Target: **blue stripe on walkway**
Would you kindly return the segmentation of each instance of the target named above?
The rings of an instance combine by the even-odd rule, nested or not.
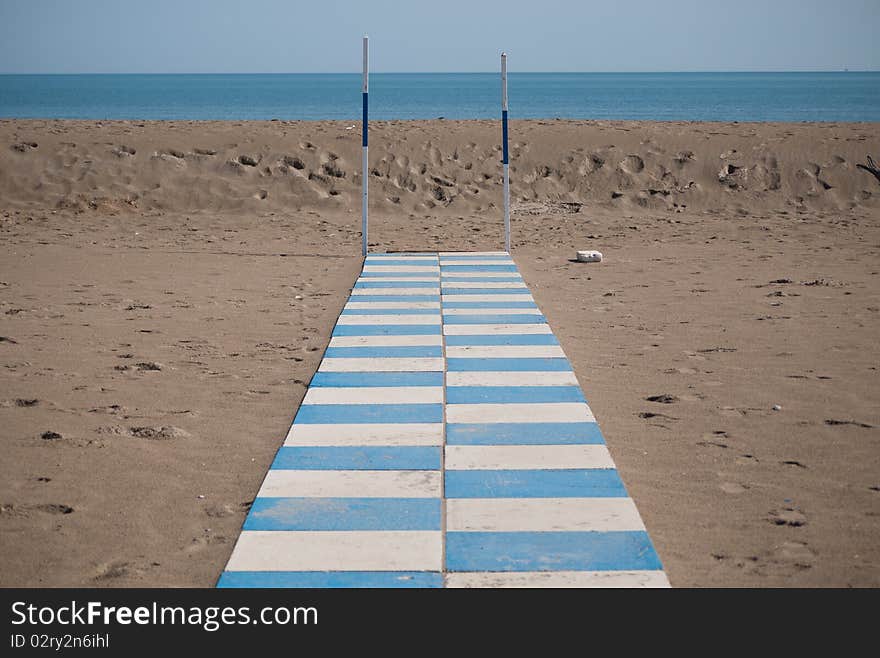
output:
[[[445,340],[447,346],[498,346],[521,345],[559,345],[556,337],[552,334],[494,334],[492,335],[448,335]]]
[[[293,424],[352,424],[363,423],[367,424],[382,423],[440,423],[443,419],[443,404],[436,404],[313,404],[300,406]]]
[[[506,572],[527,571],[660,570],[662,566],[646,532],[449,532],[446,537],[446,566],[449,571],[502,571]]]
[[[374,446],[332,447],[297,447],[281,447],[271,467],[272,469],[289,470],[441,470],[441,448],[433,446]]]
[[[444,381],[443,372],[436,372],[316,372],[308,387],[390,387],[413,386],[442,386]]]
[[[628,497],[624,485],[615,469],[567,469],[559,470],[446,470],[445,475],[445,498],[559,498],[566,497],[589,498]]]
[[[388,281],[364,281],[358,282],[354,285],[354,289],[394,288],[437,288],[439,281],[400,281],[390,280]]]
[[[462,371],[562,371],[571,371],[571,367],[567,359],[563,358],[447,358],[447,372]]]
[[[515,265],[443,265],[441,262],[441,272],[445,273],[462,272],[517,272],[517,269]]]
[[[441,325],[437,325],[337,325],[334,329],[332,336],[364,336],[387,335],[441,335]]]
[[[444,301],[442,305],[444,309],[482,309],[480,308],[489,309],[502,308],[507,309],[538,308],[536,303],[532,301],[492,302],[481,301],[477,302],[471,301],[454,301],[452,302]]]
[[[217,584],[217,588],[439,588],[443,587],[443,575],[438,572],[361,572],[343,571],[329,572],[251,571],[231,572],[227,571],[222,574]]]
[[[452,404],[490,403],[494,404],[511,403],[549,403],[586,402],[579,386],[449,386],[446,391],[446,403]]]
[[[443,323],[450,325],[485,324],[541,324],[546,323],[546,319],[544,315],[520,314],[511,314],[507,315],[501,314],[457,315],[453,314],[443,314]]]
[[[363,346],[341,347],[328,347],[323,358],[381,358],[404,357],[442,357],[442,346],[383,346],[377,347]]]
[[[483,254],[475,254],[468,252],[462,252],[451,255],[446,255],[440,256],[441,261],[472,260],[511,260],[511,256],[508,254],[493,254],[489,255]]]
[[[258,497],[254,502],[243,526],[243,530],[272,531],[345,531],[368,530],[441,530],[441,502],[439,498],[280,498]]]
[[[440,302],[440,295],[358,295],[349,297],[349,302],[370,302],[374,303],[385,302]]]
[[[577,444],[600,445],[605,443],[597,423],[498,423],[476,424],[446,424],[446,443],[450,445],[538,445]]]
[[[353,308],[344,309],[341,315],[440,315],[440,308],[430,308],[422,309],[418,308],[406,309],[399,309],[391,308],[378,307],[374,308],[368,308],[364,309],[360,308]]]

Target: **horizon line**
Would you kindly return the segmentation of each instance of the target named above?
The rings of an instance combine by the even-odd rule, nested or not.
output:
[[[693,70],[604,70],[578,71],[509,71],[511,75],[526,74],[609,74],[613,75],[624,74],[717,74],[740,73],[744,74],[853,73],[880,73],[880,69],[842,68],[828,69],[772,69],[763,70],[745,69]],[[358,75],[362,75],[362,71],[328,71],[324,72],[280,71],[269,72],[263,71],[224,72],[189,71],[171,72],[167,71],[145,72],[118,72],[96,71],[62,72],[22,72],[0,71],[0,76],[26,75],[39,76],[132,75]],[[498,74],[498,70],[488,71],[369,71],[375,75],[475,75]]]

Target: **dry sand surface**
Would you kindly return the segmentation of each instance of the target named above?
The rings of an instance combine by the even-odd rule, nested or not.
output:
[[[360,266],[359,128],[341,122],[118,122],[0,121],[0,586],[212,586],[226,562],[246,511],[298,405]],[[514,257],[572,362],[674,586],[880,586],[880,184],[855,164],[880,153],[880,126],[873,124],[807,125],[532,121],[511,123]],[[371,133],[372,242],[376,250],[493,249],[501,246],[499,138],[497,122],[379,122]],[[604,251],[603,264],[570,263],[577,248]]]

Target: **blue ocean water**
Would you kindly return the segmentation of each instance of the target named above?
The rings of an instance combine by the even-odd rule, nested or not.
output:
[[[829,122],[880,121],[880,72],[827,72],[819,73],[511,73],[509,79],[511,118],[627,119],[657,120]],[[193,74],[185,75],[0,75],[0,117],[14,118],[247,120],[252,119],[355,120],[360,117],[361,83],[359,74]],[[459,119],[498,118],[500,101],[500,83],[498,73],[371,74],[370,113],[374,119]]]

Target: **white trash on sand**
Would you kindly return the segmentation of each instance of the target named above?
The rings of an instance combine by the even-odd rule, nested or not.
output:
[[[585,250],[583,251],[577,251],[576,261],[581,262],[600,262],[603,260],[603,256],[601,252],[592,250]]]

